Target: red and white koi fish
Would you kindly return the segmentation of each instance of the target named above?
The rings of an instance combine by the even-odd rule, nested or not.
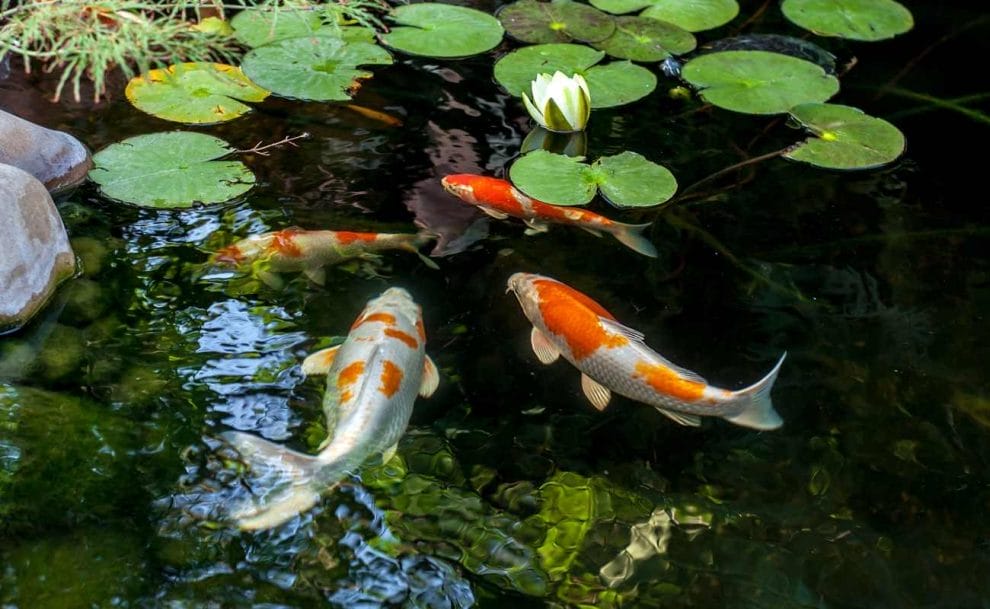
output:
[[[279,287],[281,280],[275,273],[301,271],[313,282],[323,286],[325,280],[325,267],[356,258],[377,259],[376,253],[385,250],[405,250],[417,254],[427,266],[437,269],[436,263],[421,254],[418,249],[434,238],[427,234],[397,234],[318,230],[289,229],[250,236],[220,250],[212,256],[212,261],[217,264],[241,267],[249,267],[258,278],[272,287]]]
[[[425,352],[425,332],[420,308],[402,288],[391,288],[367,304],[342,344],[313,354],[302,365],[306,373],[326,373],[327,381],[323,404],[328,434],[316,456],[299,453],[255,436],[233,430],[221,435],[245,460],[255,479],[252,497],[229,510],[230,516],[242,530],[258,530],[273,527],[314,506],[322,494],[373,455],[381,454],[386,462],[390,458],[408,423],[417,394],[429,398],[440,383],[437,368]]]
[[[642,334],[621,324],[599,304],[584,294],[556,280],[535,274],[515,273],[508,279],[508,289],[514,292],[525,314],[532,323],[531,344],[538,359],[545,364],[552,363],[562,356],[582,372],[582,392],[599,411],[606,407],[613,392],[650,405],[681,425],[700,426],[700,416],[720,417],[738,425],[761,430],[773,430],[784,423],[771,404],[770,394],[786,352],[766,377],[749,387],[736,391],[713,387],[697,374],[677,366],[647,346]]]
[[[522,193],[506,180],[472,174],[452,174],[444,177],[441,182],[445,190],[467,203],[475,206],[485,213],[497,219],[513,217],[522,219],[532,232],[546,232],[548,223],[564,224],[578,227],[600,237],[603,232],[612,235],[623,244],[637,252],[650,257],[657,257],[657,249],[641,232],[651,224],[628,224],[616,222],[598,214],[586,210],[552,205],[536,200]]]

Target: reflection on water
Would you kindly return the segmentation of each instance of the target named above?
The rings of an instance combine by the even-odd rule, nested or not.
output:
[[[735,188],[713,187],[676,206],[650,212],[603,211],[626,221],[656,221],[650,236],[662,253],[655,262],[629,253],[619,244],[562,228],[530,238],[515,225],[490,221],[442,193],[437,179],[447,172],[500,172],[529,129],[521,109],[493,87],[485,61],[438,65],[413,60],[390,68],[363,86],[359,103],[403,117],[403,127],[386,125],[344,108],[271,100],[252,116],[212,129],[241,148],[308,131],[301,146],[247,159],[261,184],[243,202],[165,213],[115,206],[83,188],[61,207],[83,269],[30,328],[0,341],[0,606],[7,607],[526,607],[985,607],[990,566],[990,460],[986,312],[990,307],[987,212],[967,190],[968,161],[944,155],[944,121],[961,132],[975,126],[943,110],[904,120],[911,155],[893,168],[857,174],[824,172],[780,161],[768,162]],[[435,398],[419,402],[396,459],[369,464],[327,495],[319,507],[272,531],[246,535],[222,525],[223,506],[247,491],[237,457],[216,436],[236,428],[312,453],[323,439],[320,381],[303,379],[298,366],[307,353],[340,338],[367,299],[392,284],[406,286],[424,307],[430,351],[443,373]],[[528,325],[502,286],[515,271],[548,273],[594,296],[660,351],[719,385],[737,388],[764,372],[783,349],[789,353],[773,398],[786,424],[773,433],[757,433],[715,421],[686,430],[643,406],[619,399],[602,414],[588,407],[570,366],[540,366],[528,347]],[[410,232],[417,225],[441,234],[439,273],[398,256],[373,276],[348,266],[329,270],[326,288],[289,276],[284,291],[244,284],[205,265],[209,253],[248,235],[290,227]],[[671,166],[685,185],[737,160],[727,139],[742,147],[766,125],[724,113],[698,112],[658,93],[655,103],[594,112],[587,140],[593,157],[632,149]],[[120,103],[64,118],[93,148],[147,129],[147,119]],[[866,48],[842,101],[896,113],[905,100],[872,100],[870,65],[895,70]],[[910,40],[884,48],[905,63],[917,52]],[[785,129],[762,134],[768,150],[791,141]],[[941,84],[930,69],[912,87]]]

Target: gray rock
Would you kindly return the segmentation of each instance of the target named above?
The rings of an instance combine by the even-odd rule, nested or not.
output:
[[[0,332],[23,325],[41,308],[52,294],[57,284],[73,274],[75,269],[75,257],[69,244],[67,234],[51,197],[42,183],[26,172],[8,165],[0,165],[0,263]]]
[[[0,109],[0,163],[14,166],[26,171],[44,183],[45,187],[54,194],[73,188],[84,181],[89,170],[92,166],[92,160],[88,150],[79,140],[64,132],[48,129],[27,121]]]

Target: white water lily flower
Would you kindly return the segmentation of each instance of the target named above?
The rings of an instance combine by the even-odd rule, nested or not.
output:
[[[585,79],[579,74],[569,77],[558,70],[552,75],[544,73],[538,75],[531,85],[533,98],[532,102],[524,91],[522,97],[528,112],[537,123],[548,130],[558,132],[572,132],[581,131],[585,128],[591,112],[590,93]]]

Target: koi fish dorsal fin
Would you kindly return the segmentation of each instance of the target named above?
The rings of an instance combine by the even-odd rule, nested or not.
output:
[[[427,354],[424,360],[424,365],[421,382],[419,390],[419,396],[426,398],[432,396],[439,384],[439,373],[435,364]]]
[[[540,362],[546,365],[552,364],[559,358],[560,352],[554,344],[548,339],[546,335],[534,326],[531,332],[531,345],[534,352]]]
[[[605,328],[606,329],[612,332],[623,336],[634,342],[643,343],[645,338],[644,334],[636,330],[622,324],[614,320],[605,318],[600,318],[600,321]]]
[[[305,376],[326,375],[331,367],[340,345],[338,345],[317,351],[306,357],[302,364],[302,371]]]

